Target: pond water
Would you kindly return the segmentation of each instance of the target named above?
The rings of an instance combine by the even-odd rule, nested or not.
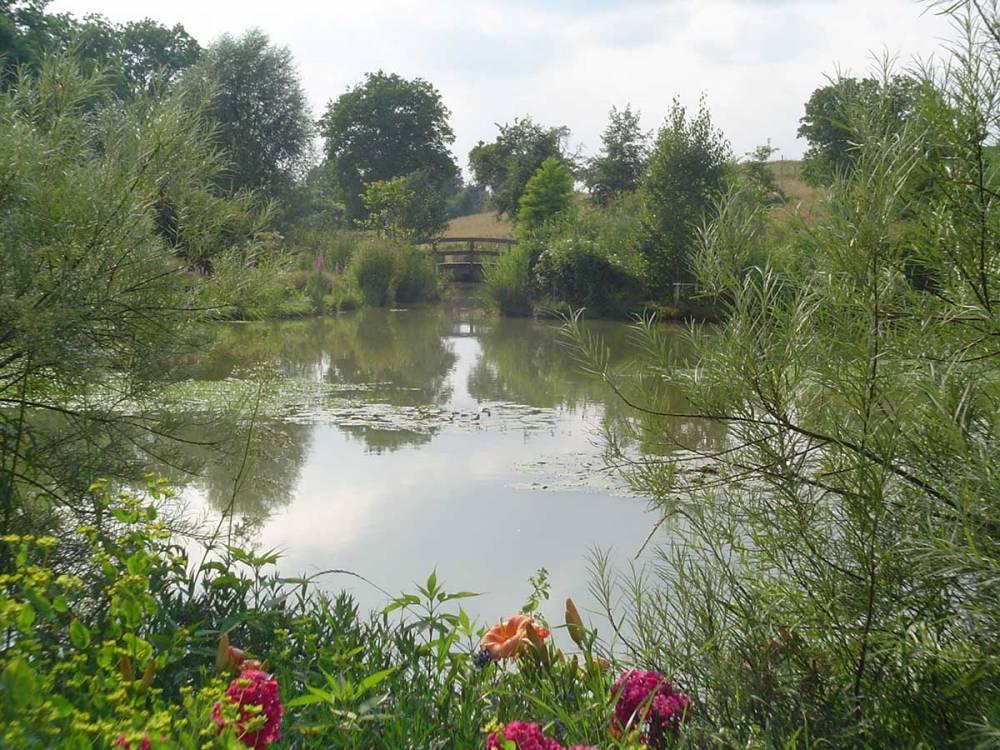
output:
[[[474,309],[452,306],[407,311],[365,310],[334,318],[285,322],[220,325],[198,363],[195,383],[207,389],[239,381],[248,366],[263,361],[278,372],[268,388],[256,441],[235,501],[235,510],[262,549],[279,549],[284,574],[310,574],[333,568],[355,571],[393,594],[411,590],[434,569],[450,591],[482,591],[482,596],[462,603],[481,623],[518,610],[530,591],[528,579],[540,566],[548,570],[553,596],[544,609],[550,618],[559,620],[566,595],[588,606],[588,552],[593,546],[612,550],[612,558],[624,565],[639,548],[656,518],[644,499],[629,494],[622,482],[602,468],[600,432],[603,425],[626,414],[624,406],[595,378],[582,374],[553,322],[491,318]],[[234,479],[243,465],[242,451],[235,449],[229,459],[188,485],[187,500],[216,515],[231,502]],[[382,606],[386,595],[358,580],[336,575],[323,578],[325,588],[352,590],[365,610]],[[593,323],[620,362],[632,356],[626,323]]]

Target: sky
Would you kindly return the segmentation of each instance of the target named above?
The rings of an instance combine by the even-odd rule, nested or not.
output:
[[[948,23],[918,0],[368,0],[359,3],[333,0],[54,0],[48,10],[78,15],[96,13],[118,22],[148,18],[170,25],[180,23],[204,45],[223,33],[238,33],[255,26],[292,51],[315,116],[321,115],[328,103],[375,69],[428,80],[437,87],[451,112],[457,162],[467,169],[467,151],[479,141],[494,139],[497,124],[528,115],[546,126],[566,125],[572,130],[571,144],[589,155],[597,152],[610,107],[630,105],[641,112],[644,127],[652,131],[661,124],[675,96],[692,110],[704,94],[713,117],[739,156],[770,140],[781,158],[798,158],[806,146],[795,134],[808,95],[838,71],[854,75],[868,74],[888,54],[902,67],[940,52],[951,32]]]

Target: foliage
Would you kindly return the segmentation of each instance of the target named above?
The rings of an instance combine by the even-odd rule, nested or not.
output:
[[[585,175],[585,181],[593,200],[602,206],[622,195],[638,190],[649,153],[649,134],[641,129],[640,114],[627,105],[623,111],[613,107],[609,114],[609,123],[601,137],[602,145],[600,154],[589,161]]]
[[[566,212],[572,207],[573,195],[573,177],[563,162],[553,157],[546,158],[526,184],[519,200],[517,217],[518,229],[524,232],[529,232],[545,223]]]
[[[484,266],[484,276],[483,281],[487,300],[502,314],[508,316],[530,316],[533,312],[538,292],[532,268],[531,252],[527,244],[517,244],[502,254],[495,263]]]
[[[0,89],[12,82],[18,67],[37,69],[46,53],[59,49],[67,24],[67,19],[44,13],[49,0],[4,0],[0,5]]]
[[[486,210],[488,195],[485,190],[475,184],[460,183],[454,193],[447,198],[447,214],[450,219],[479,213]]]
[[[767,142],[746,155],[745,160],[740,163],[742,175],[759,193],[762,201],[768,204],[777,204],[784,201],[785,197],[769,164],[769,159],[778,151]]]
[[[276,228],[283,233],[293,235],[309,231],[330,231],[348,228],[348,224],[343,197],[335,176],[328,162],[324,162],[309,169],[303,179],[282,195],[277,215],[274,221]]]
[[[150,481],[147,498],[112,492],[104,482],[94,486],[94,522],[61,537],[6,536],[0,542],[18,562],[15,572],[0,576],[0,628],[9,635],[0,644],[0,743],[11,748],[149,747],[153,750],[258,747],[344,748],[485,747],[490,733],[530,718],[559,745],[596,745],[613,750],[635,747],[611,738],[614,674],[596,635],[567,601],[565,627],[576,653],[563,653],[538,631],[523,631],[519,658],[476,663],[481,631],[460,606],[473,593],[447,591],[434,572],[412,592],[389,598],[384,610],[363,618],[349,595],[325,595],[316,577],[281,577],[275,570],[278,554],[243,550],[211,533],[203,549],[175,542],[159,509],[169,506],[170,498],[160,481]],[[280,721],[281,744],[271,745]]]
[[[573,308],[586,308],[587,314],[605,317],[622,317],[637,309],[644,283],[644,263],[639,251],[642,229],[637,213],[634,200],[627,197],[602,208],[594,208],[551,224],[528,240],[527,244],[536,258],[533,270],[542,294],[551,301],[567,304]]]
[[[265,34],[258,30],[251,30],[239,37],[224,35],[206,49],[199,64],[193,69],[189,85],[205,81],[213,91],[211,115],[218,124],[219,136],[232,160],[220,184],[229,193],[256,189],[271,197],[281,196],[303,175],[313,132],[308,104],[289,48],[274,46]]]
[[[521,197],[527,183],[546,159],[552,157],[572,167],[572,161],[565,152],[565,142],[570,132],[565,126],[546,128],[536,123],[528,116],[500,126],[497,138],[491,143],[479,142],[469,153],[469,163],[476,182],[481,187],[490,191],[492,204],[497,213],[514,218],[517,213]]]
[[[361,198],[367,215],[364,225],[383,236],[400,239],[428,239],[442,232],[448,224],[446,201],[426,169],[406,175],[394,177],[388,180],[376,180],[367,184]]]
[[[139,99],[126,105],[107,101],[102,78],[82,75],[73,61],[62,56],[44,61],[36,81],[25,74],[0,99],[0,224],[4,238],[0,272],[0,426],[0,528],[30,527],[32,513],[42,514],[42,496],[55,503],[73,502],[98,473],[133,478],[145,459],[143,434],[158,433],[168,445],[177,434],[169,418],[142,405],[176,376],[183,353],[195,344],[196,322],[229,311],[234,300],[245,296],[247,280],[263,277],[270,268],[258,235],[262,218],[248,201],[213,197],[208,190],[222,163],[202,114],[175,94],[157,100]],[[234,271],[216,284],[203,283],[183,256],[193,253]],[[164,212],[169,208],[171,219],[164,227]]]
[[[366,74],[365,80],[333,101],[320,121],[328,161],[334,168],[350,221],[363,219],[367,216],[362,199],[366,186],[375,181],[385,181],[419,172],[442,194],[458,173],[449,148],[455,137],[448,121],[450,113],[432,84],[420,78],[408,79],[379,71]]]
[[[421,251],[411,245],[385,240],[372,239],[362,242],[355,251],[347,268],[348,276],[366,304],[376,306],[387,306],[395,302],[409,303],[436,299],[439,290],[437,272],[432,260]]]
[[[976,4],[958,16],[963,40],[948,66],[926,72],[920,88],[934,91],[919,99],[900,128],[892,102],[853,112],[849,130],[859,134],[851,169],[836,176],[824,216],[805,234],[809,254],[791,274],[747,262],[758,241],[761,207],[734,209],[728,196],[699,250],[703,285],[726,300],[727,321],[711,331],[692,331],[693,362],[673,362],[657,329],[646,322],[636,329],[648,355],[645,385],[614,373],[595,340],[578,328],[573,335],[593,366],[641,413],[609,447],[634,489],[657,500],[672,537],[654,556],[656,566],[616,582],[599,557],[597,586],[610,608],[624,585],[630,605],[621,629],[636,660],[673,664],[697,706],[706,744],[740,747],[992,747],[1000,733],[1000,621],[996,604],[1000,541],[1000,488],[996,476],[1000,371],[996,348],[1000,214],[998,165],[985,156],[996,143],[996,132],[983,126],[1000,115],[994,82],[1000,70],[997,5]],[[708,452],[668,428],[676,415],[725,427],[726,444]],[[627,446],[640,436],[673,449],[666,455],[636,459]]]
[[[152,95],[178,80],[182,72],[197,62],[202,52],[200,45],[180,24],[166,27],[150,19],[114,24],[100,16],[90,16],[70,26],[72,35],[68,41],[75,57],[94,69],[104,72],[109,83],[120,98],[126,99],[145,94]]]
[[[727,164],[731,158],[730,147],[723,134],[715,128],[703,99],[696,116],[689,119],[685,108],[675,99],[664,124],[658,133],[641,187],[647,231],[641,249],[647,265],[651,290],[657,295],[665,295],[675,283],[690,283],[694,280],[689,267],[694,251],[697,231],[710,216],[713,199],[722,187]]]
[[[885,114],[883,126],[891,133],[898,133],[912,113],[916,94],[916,79],[907,76],[895,75],[881,80],[874,78],[859,79],[840,77],[814,91],[805,106],[805,112],[800,121],[798,136],[807,140],[809,147],[803,157],[803,176],[811,185],[828,185],[854,162],[855,154],[862,135],[854,129],[861,120],[860,111],[879,111]]]
[[[181,25],[166,27],[150,19],[114,24],[99,15],[90,15],[80,22],[67,15],[46,13],[47,0],[26,0],[3,3],[0,7],[0,87],[12,81],[16,67],[24,66],[36,74],[46,54],[70,52],[87,72],[103,72],[106,82],[120,98],[129,99],[137,95],[151,94],[176,80],[179,74],[196,61],[201,51],[200,47]]]

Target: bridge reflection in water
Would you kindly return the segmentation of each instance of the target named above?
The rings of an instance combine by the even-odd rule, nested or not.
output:
[[[414,244],[428,248],[435,260],[439,272],[448,273],[455,281],[482,282],[484,266],[495,261],[505,252],[516,244],[516,240],[504,238],[472,237],[447,237],[423,241]]]

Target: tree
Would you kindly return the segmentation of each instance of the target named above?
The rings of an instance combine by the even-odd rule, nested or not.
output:
[[[690,358],[672,359],[656,326],[640,326],[648,378],[613,372],[581,327],[574,330],[598,371],[635,406],[634,431],[660,448],[645,460],[611,448],[635,492],[657,500],[671,531],[624,619],[632,650],[648,663],[679,665],[677,680],[699,687],[698,711],[710,721],[703,738],[688,736],[691,745],[873,747],[988,748],[1000,734],[1000,611],[997,600],[1000,560],[1000,352],[995,343],[1000,332],[1000,171],[992,158],[1000,107],[994,83],[1000,73],[1000,3],[969,4],[955,56],[925,73],[919,87],[937,94],[919,98],[898,130],[885,127],[896,115],[892,101],[852,111],[846,129],[867,134],[852,151],[852,167],[834,181],[825,213],[795,239],[809,259],[792,273],[746,263],[773,218],[765,209],[732,211],[728,193],[698,249],[700,280],[726,304],[723,324],[693,335]],[[724,449],[708,448],[669,430],[677,418],[715,426],[727,435]],[[916,261],[934,285],[915,283],[908,269]],[[912,201],[911,183],[927,185],[920,202]]]
[[[798,137],[807,139],[809,146],[804,156],[803,176],[812,185],[827,185],[853,163],[862,135],[854,128],[865,119],[858,115],[864,111],[878,111],[883,113],[882,127],[898,133],[912,111],[916,83],[913,78],[897,75],[882,81],[872,78],[839,78],[813,92],[805,106],[805,114],[800,120]]]
[[[43,61],[36,81],[26,70],[0,100],[0,222],[5,229],[0,268],[0,504],[0,533],[31,526],[31,515],[57,504],[85,514],[87,508],[77,503],[97,476],[134,481],[148,469],[150,451],[162,462],[177,461],[182,440],[175,421],[157,400],[163,386],[179,378],[199,323],[246,294],[244,283],[257,273],[273,275],[273,268],[258,252],[259,221],[248,220],[246,231],[236,231],[230,216],[253,212],[244,200],[226,200],[210,195],[211,180],[224,162],[212,141],[212,128],[179,92],[156,100],[140,100],[126,107],[112,100],[101,76],[81,74],[78,62],[65,55]],[[194,282],[181,255],[202,252],[211,245],[218,261],[240,271],[209,286]],[[174,207],[171,236],[161,230],[161,207]],[[210,311],[202,292],[210,286],[220,294]]]
[[[231,167],[220,183],[230,194],[242,190],[257,190],[272,198],[280,196],[302,177],[306,169],[313,128],[305,95],[290,50],[271,44],[267,36],[259,30],[251,30],[238,38],[225,34],[207,49],[198,65],[192,71],[194,81],[205,81],[215,90],[210,114],[218,124],[220,139],[230,154]]]
[[[528,181],[546,159],[552,156],[572,167],[572,160],[565,154],[564,143],[570,133],[567,127],[546,128],[537,124],[528,116],[509,124],[499,125],[499,134],[493,143],[480,141],[469,153],[469,164],[478,185],[490,191],[492,204],[497,213],[515,217],[517,213],[521,196]]]
[[[440,233],[448,224],[447,207],[442,193],[424,169],[409,175],[395,177],[389,180],[376,180],[367,185],[362,198],[367,216],[364,225],[388,237],[411,239],[427,239]]]
[[[448,120],[450,113],[443,103],[440,93],[431,83],[419,78],[408,80],[397,75],[379,72],[366,74],[365,80],[330,103],[320,123],[328,160],[334,164],[338,182],[343,192],[349,219],[364,219],[366,215],[362,196],[368,184],[423,171],[429,183],[443,194],[459,172],[449,149],[455,138]]]
[[[556,216],[564,213],[571,207],[573,198],[573,178],[565,164],[555,157],[548,157],[528,181],[520,198],[517,219],[519,229],[530,231]]]
[[[639,186],[649,150],[649,134],[641,129],[640,115],[628,106],[621,111],[613,107],[609,114],[609,123],[602,135],[602,152],[590,161],[586,170],[585,181],[595,202],[605,205],[620,194],[635,191]]]
[[[37,68],[46,52],[56,49],[63,34],[61,30],[67,23],[66,17],[49,15],[44,11],[50,0],[1,0],[0,5],[0,88],[14,79],[13,73],[18,66]]]
[[[699,227],[710,217],[713,201],[722,188],[726,167],[732,157],[728,141],[714,126],[704,100],[700,104],[698,114],[690,120],[684,107],[675,98],[665,123],[658,133],[641,186],[646,228],[641,250],[647,264],[651,290],[658,295],[667,293],[674,283],[685,283],[694,281],[690,266]]]

